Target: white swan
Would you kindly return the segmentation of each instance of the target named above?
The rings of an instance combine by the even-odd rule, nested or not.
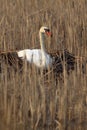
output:
[[[54,72],[59,73],[57,74],[63,73],[63,62],[65,59],[67,71],[68,73],[70,70],[74,70],[75,58],[75,56],[65,49],[66,50],[61,51],[57,51],[53,53],[47,53],[45,48],[45,44],[44,37],[45,39],[45,34],[49,36],[51,35],[51,33],[48,27],[41,27],[39,33],[40,41],[41,49],[26,49],[18,51],[12,51],[0,52],[0,70],[2,70],[1,66],[3,60],[7,65],[13,66],[12,67],[16,70],[20,69],[21,70],[23,66],[23,60],[26,59],[29,63],[34,64],[39,68],[47,69],[52,67],[54,71]]]
[[[44,37],[45,39],[45,34],[49,36],[51,35],[50,29],[47,27],[41,27],[39,33],[40,41],[41,49],[31,49],[33,50],[29,49],[21,50],[17,52],[19,58],[25,59],[26,57],[26,59],[29,63],[33,63],[34,64],[38,67],[41,68],[45,68],[53,66],[52,65],[52,57],[46,52],[45,48]]]

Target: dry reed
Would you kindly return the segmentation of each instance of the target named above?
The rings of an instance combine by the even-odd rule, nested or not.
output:
[[[2,64],[3,71],[0,75],[0,128],[5,130],[10,129],[18,130],[31,129],[41,129],[46,128],[44,129],[73,130],[86,130],[87,126],[87,65],[85,65],[85,74],[82,73],[82,62],[77,59],[77,65],[75,70],[68,76],[65,69],[63,74],[64,82],[58,80],[58,85],[55,84],[55,80],[52,73],[48,73],[47,77],[44,77],[43,74],[40,75],[37,68],[29,65],[25,62],[22,73],[17,72],[15,73],[13,69],[10,69],[3,63]],[[51,39],[47,39],[47,43],[46,46],[47,50],[52,50],[66,48],[78,57],[83,56],[87,56],[87,0],[54,0],[56,1],[50,0],[46,1],[36,0],[12,0],[14,1],[8,0],[0,0],[0,51],[17,50],[25,48],[33,48],[40,47],[38,34],[39,28],[43,25],[49,26],[52,30],[53,36]],[[48,78],[47,82],[44,81]],[[8,68],[10,72],[8,74]]]

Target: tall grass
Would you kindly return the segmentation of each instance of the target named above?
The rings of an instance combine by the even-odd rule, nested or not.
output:
[[[63,82],[59,80],[57,85],[52,72],[45,76],[39,73],[37,68],[34,65],[30,66],[25,61],[22,73],[16,72],[16,74],[12,68],[9,69],[10,73],[8,73],[8,68],[3,62],[2,65],[3,71],[0,75],[0,129],[12,129],[16,130],[23,129],[43,129],[41,128],[64,130],[86,130],[87,126],[87,68],[86,64],[85,70],[85,74],[82,73],[82,61],[77,60],[77,70],[73,71],[70,75],[67,75],[66,70],[64,70],[63,77],[64,77]],[[46,1],[46,0],[42,1],[34,0],[36,1],[30,0],[0,0],[0,51],[6,50],[4,51],[13,50],[27,48],[40,48],[39,41],[38,33],[39,29],[42,25],[48,25],[52,30],[53,36],[51,39],[47,39],[46,47],[48,51],[51,50],[51,51],[59,49],[66,48],[77,56],[85,56],[84,60],[86,59],[87,53],[87,13],[86,15],[87,9],[87,4],[86,0],[54,0],[56,1],[50,0]]]

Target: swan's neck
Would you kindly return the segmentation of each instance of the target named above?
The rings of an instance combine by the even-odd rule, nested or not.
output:
[[[45,46],[44,42],[45,38],[44,34],[40,32],[39,34],[40,38],[40,43],[42,52],[45,53],[46,52],[45,47]]]

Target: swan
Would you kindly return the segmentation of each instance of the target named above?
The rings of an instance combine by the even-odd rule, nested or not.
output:
[[[3,58],[5,63],[10,65],[10,66],[14,67],[15,70],[18,70],[18,68],[22,68],[23,66],[23,61],[25,60],[31,64],[33,64],[39,68],[42,68],[47,70],[49,68],[53,68],[54,70],[54,72],[59,73],[57,74],[63,73],[63,62],[65,59],[66,68],[68,73],[70,70],[74,70],[75,58],[76,57],[67,50],[68,49],[64,49],[61,51],[57,51],[53,53],[50,52],[50,53],[46,51],[45,44],[45,39],[46,35],[48,36],[52,36],[51,32],[49,28],[45,26],[42,26],[39,31],[40,44],[41,48],[39,49],[27,49],[21,50],[17,51],[19,50],[13,52],[13,51],[4,52],[0,52],[0,67],[3,60]]]
[[[21,50],[17,52],[19,58],[24,59],[25,59],[30,63],[32,63],[36,65],[37,67],[42,68],[47,68],[52,66],[52,56],[51,58],[50,54],[47,53],[45,47],[45,40],[44,40],[46,35],[49,36],[51,36],[52,35],[49,28],[47,27],[42,26],[40,29],[39,34],[40,39],[40,43],[41,49],[34,49],[30,50],[32,49],[27,49]]]

